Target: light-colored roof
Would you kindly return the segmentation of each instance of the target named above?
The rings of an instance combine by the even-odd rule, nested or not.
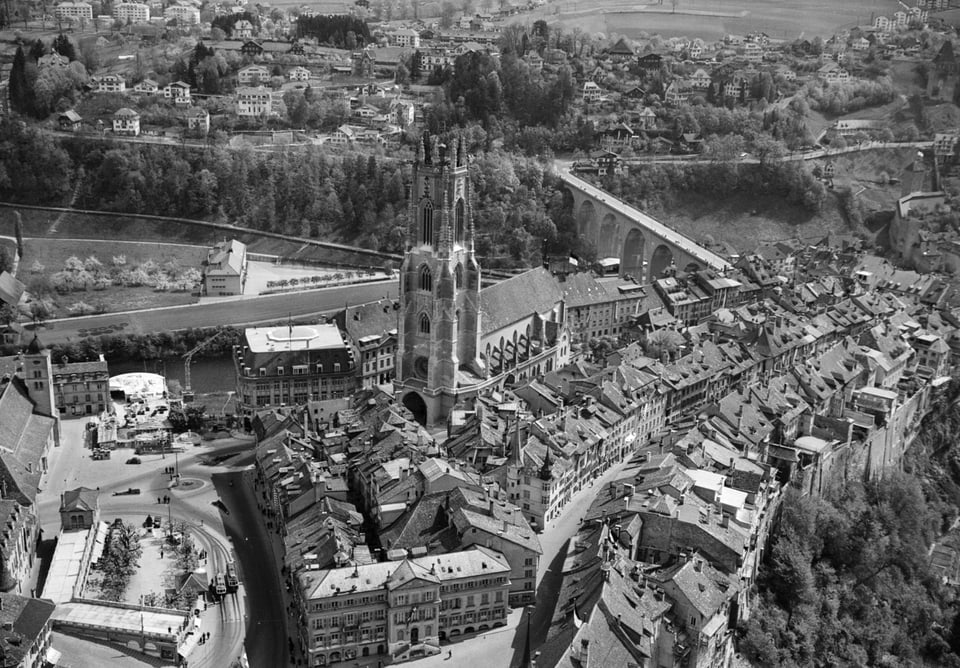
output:
[[[455,580],[480,575],[509,574],[510,565],[500,553],[475,545],[472,549],[440,555],[422,557],[400,561],[384,562],[320,571],[306,571],[299,577],[305,589],[305,597],[310,600],[382,590],[391,583],[395,585],[417,578],[438,582],[446,580]]]
[[[260,328],[249,328],[245,330],[245,338],[250,351],[254,353],[262,353],[343,348],[345,344],[342,335],[335,324],[317,324],[315,325],[301,325]]]

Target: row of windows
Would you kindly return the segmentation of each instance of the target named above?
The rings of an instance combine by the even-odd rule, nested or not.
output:
[[[318,630],[326,628],[340,628],[341,626],[350,627],[358,623],[364,623],[374,620],[382,620],[386,619],[386,610],[382,608],[372,610],[365,610],[358,613],[347,613],[343,615],[336,615],[328,617],[322,617],[314,618],[312,626],[314,630]]]
[[[322,634],[314,636],[314,641],[315,647],[335,647],[343,644],[352,644],[356,642],[368,642],[372,640],[382,640],[386,638],[385,626],[381,625],[370,629],[363,629],[358,632],[348,632],[342,635],[338,633],[332,633],[326,636]]]
[[[294,365],[292,368],[292,375],[309,375],[309,365]],[[281,376],[285,375],[285,367],[279,365],[276,369],[276,375]],[[341,364],[338,362],[333,364],[333,373],[337,373],[341,372]],[[262,367],[259,370],[259,376],[266,376],[268,372],[268,368]],[[316,373],[323,373],[324,369],[323,364],[316,364]]]
[[[375,595],[369,595],[355,598],[351,597],[344,598],[344,597],[332,599],[325,604],[322,602],[313,602],[310,606],[310,612],[316,612],[325,609],[336,609],[342,607],[350,607],[356,605],[368,605],[373,602],[381,602],[386,600],[386,596],[383,592]]]

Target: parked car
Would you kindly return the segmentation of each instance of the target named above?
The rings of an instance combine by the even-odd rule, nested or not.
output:
[[[124,491],[118,491],[113,493],[113,496],[130,495],[139,495],[142,491],[138,488],[133,488],[131,487]]]

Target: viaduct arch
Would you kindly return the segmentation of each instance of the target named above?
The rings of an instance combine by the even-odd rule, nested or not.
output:
[[[579,234],[594,245],[599,257],[616,257],[620,258],[621,276],[630,275],[643,283],[660,278],[667,267],[673,266],[678,269],[689,270],[708,268],[723,272],[731,268],[730,262],[610,194],[558,166],[558,171],[567,188],[564,198],[571,196]]]

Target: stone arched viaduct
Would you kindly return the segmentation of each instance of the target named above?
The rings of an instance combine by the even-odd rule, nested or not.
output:
[[[726,260],[608,193],[565,171],[561,171],[560,175],[571,195],[579,234],[595,246],[598,257],[618,257],[620,261],[620,275],[629,275],[642,282],[648,282],[660,277],[665,269],[673,264],[680,270],[711,268],[722,272],[730,268],[730,263]]]

